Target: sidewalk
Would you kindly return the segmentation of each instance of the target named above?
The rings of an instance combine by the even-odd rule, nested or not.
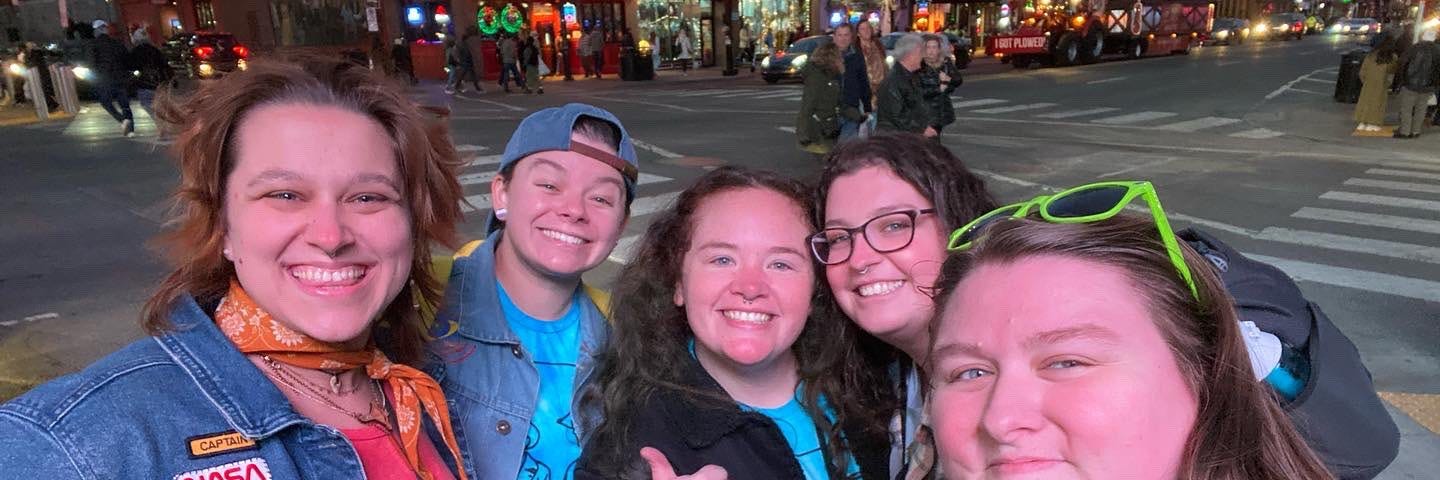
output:
[[[34,105],[27,103],[17,105],[13,104],[9,105],[0,106],[0,127],[6,127],[32,124],[41,122],[36,115]],[[68,120],[73,117],[61,111],[50,113],[48,121],[52,122]]]
[[[1440,160],[1440,126],[1431,125],[1427,121],[1420,137],[1415,139],[1396,139],[1389,136],[1354,135],[1356,123],[1353,119],[1355,104],[1335,102],[1330,96],[1306,95],[1307,101],[1299,102],[1286,102],[1283,110],[1269,108],[1258,110],[1246,116],[1246,120],[1259,126],[1316,142],[1353,147],[1369,148],[1378,151],[1393,152],[1431,161]],[[1398,126],[1397,99],[1393,94],[1389,102],[1385,128],[1391,131]],[[1333,85],[1323,91],[1327,93],[1333,89]]]

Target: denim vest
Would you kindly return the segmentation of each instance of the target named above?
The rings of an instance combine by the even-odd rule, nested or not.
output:
[[[0,406],[0,470],[6,478],[35,479],[170,479],[211,478],[212,471],[227,479],[362,479],[366,477],[354,447],[336,428],[317,424],[294,411],[288,399],[240,352],[193,299],[178,301],[169,318],[175,328],[162,335],[141,339],[74,374],[58,378]]]
[[[437,318],[441,323],[459,322],[454,334],[432,343],[430,365],[425,370],[442,385],[448,402],[454,431],[459,443],[464,466],[471,479],[506,480],[517,478],[523,466],[527,435],[539,394],[539,373],[504,317],[497,293],[494,250],[500,240],[501,230],[491,234],[482,244],[461,249],[457,254],[447,282],[444,305]],[[609,326],[590,293],[579,303],[584,309],[580,320],[581,350],[578,356],[572,410],[580,445],[584,445],[589,433],[587,429],[598,421],[598,412],[583,415],[580,407],[581,393],[595,371],[596,359],[605,341]]]

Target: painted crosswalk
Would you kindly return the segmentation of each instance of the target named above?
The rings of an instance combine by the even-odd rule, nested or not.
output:
[[[1255,139],[1267,139],[1282,136],[1283,133],[1261,128],[1235,130],[1243,124],[1243,119],[1230,117],[1208,116],[1189,118],[1177,112],[1153,111],[1128,111],[1119,107],[1091,107],[1071,106],[1050,102],[1013,103],[1009,100],[1000,98],[960,98],[951,103],[958,112],[979,115],[1018,115],[1046,121],[1066,121],[1085,125],[1148,129],[1186,133],[1203,132],[1215,132],[1238,138]]]
[[[1143,123],[1165,118],[1177,116],[1179,114],[1172,112],[1144,111],[1091,120],[1092,123],[1111,125],[1125,125]]]

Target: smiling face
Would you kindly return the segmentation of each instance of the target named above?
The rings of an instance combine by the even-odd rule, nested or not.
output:
[[[368,338],[368,328],[408,281],[413,256],[412,226],[390,137],[378,123],[358,113],[340,108],[297,104],[285,104],[260,108],[248,114],[236,131],[235,164],[225,183],[226,250],[240,283],[257,304],[284,325],[320,341],[335,343],[364,343]]]
[[[848,49],[853,43],[855,34],[854,29],[847,24],[842,24],[841,26],[836,28],[832,36],[834,44],[840,49],[842,53]]]
[[[493,204],[496,209],[506,209],[505,224],[499,255],[512,255],[530,270],[544,277],[557,278],[575,278],[603,262],[616,245],[626,220],[624,181],[619,171],[600,161],[571,151],[544,151],[520,159],[508,179],[496,177],[491,186]],[[579,135],[573,135],[571,141],[578,142],[615,154],[615,150],[598,141]]]
[[[867,241],[855,237],[851,256],[846,262],[825,267],[826,278],[839,305],[846,315],[864,330],[893,345],[923,338],[928,330],[935,302],[920,289],[932,287],[945,257],[943,233],[939,218],[932,213],[916,216],[912,240],[906,248],[886,253],[876,252]],[[825,204],[825,227],[856,227],[875,217],[898,211],[928,209],[934,206],[915,187],[902,179],[886,166],[874,165],[836,178],[831,185]]]
[[[1007,263],[981,265],[958,284],[938,327],[931,364],[934,387],[932,410],[938,452],[947,474],[953,478],[1138,479],[1175,479],[1197,414],[1197,402],[1139,291],[1121,269],[1070,257],[1039,254]]]
[[[730,371],[764,368],[787,356],[803,328],[810,310],[815,278],[811,260],[805,252],[809,227],[800,206],[786,196],[767,189],[746,188],[717,193],[702,201],[694,214],[690,246],[682,261],[681,279],[673,299],[676,305],[684,308],[689,326],[696,336],[696,354],[704,364],[725,363]]]

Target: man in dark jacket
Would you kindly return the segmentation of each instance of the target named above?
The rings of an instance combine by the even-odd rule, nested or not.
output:
[[[163,53],[151,43],[147,30],[143,28],[135,31],[132,37],[132,42],[135,46],[130,53],[130,64],[140,72],[137,83],[137,96],[142,108],[153,118],[153,100],[158,89],[171,84],[173,79],[173,71]]]
[[[1399,87],[1400,125],[1393,136],[1397,138],[1415,138],[1420,135],[1426,116],[1426,110],[1429,99],[1433,97],[1440,86],[1440,47],[1436,43],[1436,30],[1427,30],[1422,33],[1421,40],[1407,49],[1398,67],[1396,82]]]
[[[897,40],[893,54],[896,59],[891,72],[880,85],[876,112],[877,118],[877,130],[901,131],[921,134],[927,137],[935,137],[939,134],[933,127],[935,120],[926,102],[916,72],[921,68],[923,39],[919,33],[908,33]]]
[[[840,50],[843,57],[844,69],[841,80],[840,128],[839,141],[857,137],[862,124],[869,118],[872,94],[868,78],[865,61],[859,49],[855,44],[855,28],[847,23],[841,23],[832,34],[833,41]]]
[[[396,71],[397,75],[406,80],[412,85],[418,83],[413,71],[413,62],[409,47],[406,43],[403,37],[396,37],[391,52],[392,61]]]
[[[95,20],[92,25],[96,34],[92,62],[92,70],[95,76],[96,93],[102,107],[122,125],[125,136],[133,135],[134,130],[133,117],[129,106],[128,83],[131,76],[129,65],[129,54],[124,45],[110,35],[108,23],[103,20]]]

